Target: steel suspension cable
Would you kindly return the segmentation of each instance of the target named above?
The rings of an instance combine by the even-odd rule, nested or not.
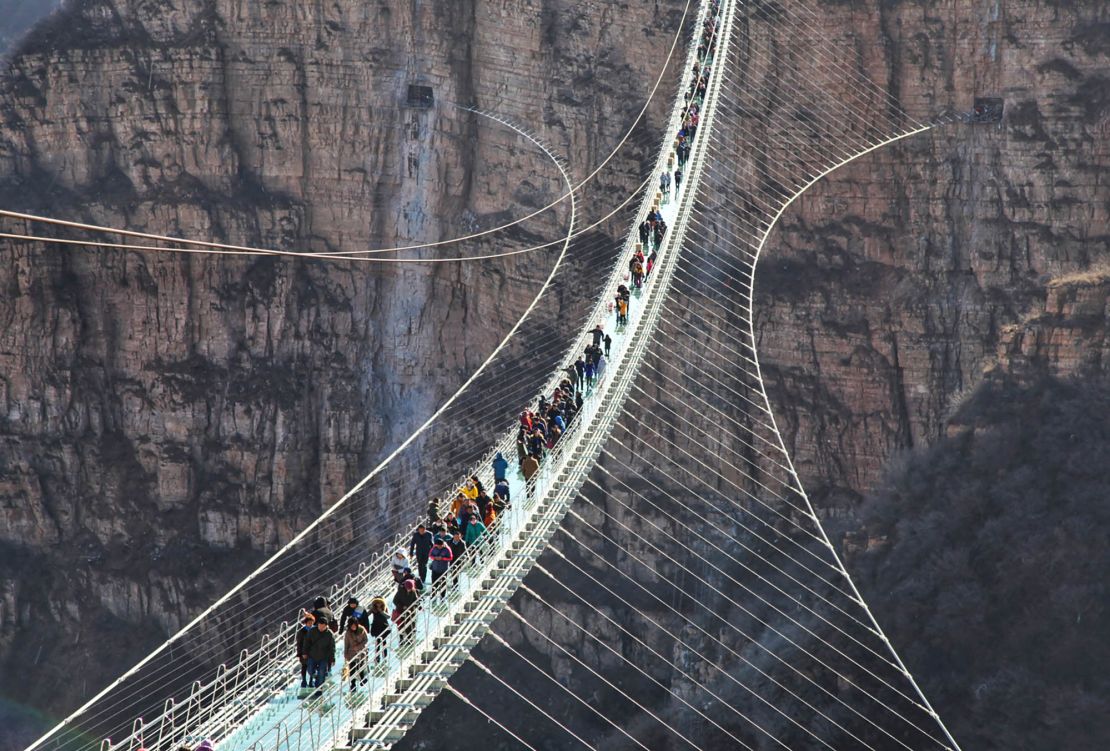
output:
[[[794,698],[807,706],[810,710],[855,739],[867,748],[872,749],[869,745],[841,726],[816,707],[797,695],[793,691],[759,668],[738,653],[733,652],[736,656],[784,691],[791,694]],[[597,642],[605,644],[588,630],[576,623],[527,585],[522,583],[521,589],[540,602],[552,612],[557,614],[583,632],[592,636]],[[724,675],[732,679],[731,673],[725,670],[682,640],[672,636],[676,642],[681,644]],[[638,617],[651,623],[664,633],[671,637],[670,631],[664,626],[648,616],[641,610],[622,600]],[[583,598],[571,587],[561,581],[555,580],[559,585],[596,613],[605,617],[601,610]],[[613,651],[628,664],[637,669],[644,675],[649,675],[637,666],[635,662]],[[553,644],[558,645],[547,636],[516,614],[519,619]],[[827,743],[807,729],[808,733],[822,744],[828,747]],[[551,578],[551,573],[544,568],[543,573]]]
[[[747,633],[695,598],[690,598],[693,602],[724,625],[829,698],[878,730],[891,737],[891,733],[818,682],[804,670],[794,665],[765,645],[756,637]],[[735,657],[762,674],[763,670],[751,663],[748,658],[665,601],[591,547],[582,542],[565,530],[560,530],[574,543],[595,557],[608,568],[629,581],[666,610],[672,613]],[[586,600],[575,589],[542,565],[537,563],[536,568],[583,604],[604,616],[596,606]],[[914,724],[873,695],[857,686],[847,677],[832,671],[841,680],[864,694],[869,699],[910,726],[916,728]],[[617,592],[603,585],[608,595],[642,618],[648,618],[641,611]],[[582,575],[591,579],[596,578],[556,548],[551,548],[562,562],[572,567]],[[653,575],[678,590],[678,586],[652,569]],[[765,674],[768,679],[778,684],[777,679]],[[534,591],[522,585],[531,594],[535,595]],[[931,736],[919,729],[918,730],[932,740]],[[556,612],[562,612],[549,605]]]
[[[568,728],[562,723],[499,677],[490,669],[475,657],[471,654],[469,661],[501,684],[526,703],[569,735],[582,745],[594,751],[599,751]]]
[[[592,668],[570,651],[563,647],[542,631],[530,623],[517,611],[510,605],[505,606],[505,612],[507,612],[523,625],[541,637],[565,655],[583,667],[598,679],[620,694],[644,713],[649,716],[684,743],[694,749],[701,751],[694,744],[653,711],[635,699]],[[520,588],[529,591],[526,585],[522,584]],[[504,644],[505,640],[499,637],[498,641]],[[634,663],[628,660],[628,664],[636,667]]]
[[[843,673],[836,670],[804,648],[792,643],[798,651],[836,676],[838,680],[856,690],[872,701],[898,717],[909,726],[939,744],[929,733],[870,691],[864,688]],[[800,669],[788,662],[776,652],[763,644],[760,640],[742,630],[730,619],[726,619],[693,597],[693,601],[723,624],[763,652],[815,686],[819,686]],[[623,578],[637,584],[637,586],[662,604],[667,605],[654,596],[626,572],[615,566],[588,544],[580,540],[564,526],[559,530],[580,548],[602,561]],[[666,582],[677,591],[682,591],[681,587],[671,579],[634,556],[629,555],[642,565],[642,570],[650,571],[657,579]],[[549,578],[555,581],[581,600],[581,595],[537,562],[535,567],[540,570]],[[599,586],[606,590],[607,594],[631,609],[635,609],[633,605],[612,589],[599,582]],[[594,578],[557,549],[552,548],[560,560],[576,569],[584,575]],[[594,529],[594,533],[615,545],[615,541]],[[909,704],[920,710],[926,710],[923,706],[909,699]],[[592,528],[589,523],[576,516],[580,523]],[[677,613],[680,617],[694,625],[692,621]],[[835,695],[828,695],[843,704]],[[746,659],[739,653],[735,654],[740,659]]]
[[[645,751],[651,751],[632,735],[602,712],[578,696],[530,659],[526,657],[513,647],[504,639],[491,630],[488,635],[504,648],[522,660],[552,683],[559,687],[566,694],[604,720],[610,725]]]

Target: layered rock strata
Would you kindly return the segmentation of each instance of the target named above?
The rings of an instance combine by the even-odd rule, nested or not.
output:
[[[0,545],[5,587],[0,612],[4,691],[23,703],[63,712],[175,629],[347,489],[477,367],[535,294],[557,255],[550,250],[477,264],[381,265],[249,257],[169,256],[5,242],[0,270],[4,332],[0,336]],[[0,87],[0,190],[4,207],[150,232],[296,251],[350,251],[447,239],[499,226],[540,209],[566,190],[548,156],[516,133],[457,107],[474,103],[514,120],[547,142],[579,182],[616,149],[644,107],[687,3],[675,1],[622,11],[602,2],[304,4],[178,1],[156,4],[88,0],[41,22],[13,51]],[[646,175],[675,83],[673,70],[630,138],[584,193],[577,226],[588,227],[611,209],[598,196],[627,196]],[[508,231],[423,255],[481,255],[560,239],[570,220],[565,202]],[[570,258],[571,272],[545,306],[551,320],[567,317],[595,284],[597,255]],[[620,218],[596,227],[590,247],[611,246]],[[410,85],[431,87],[434,105],[410,102]],[[23,233],[29,226],[8,221],[4,229]]]

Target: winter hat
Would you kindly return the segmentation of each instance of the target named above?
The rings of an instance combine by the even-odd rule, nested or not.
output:
[[[411,591],[415,589],[415,581],[411,579],[406,579],[403,583],[403,587],[407,590]]]
[[[212,743],[209,739],[205,739],[197,746],[196,751],[215,751]]]

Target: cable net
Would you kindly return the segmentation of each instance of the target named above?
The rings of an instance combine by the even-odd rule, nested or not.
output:
[[[480,712],[530,747],[558,745],[720,748],[940,749],[957,747],[859,596],[798,479],[772,411],[757,357],[760,313],[755,304],[756,264],[774,224],[795,198],[823,175],[853,159],[926,129],[907,114],[929,104],[900,102],[864,74],[868,52],[845,40],[829,39],[820,13],[805,4],[734,3],[722,2],[723,39],[714,66],[725,66],[721,87],[703,98],[716,112],[703,171],[667,302],[621,419],[560,532],[493,631],[500,635],[476,649],[476,666],[460,670],[452,685]],[[417,747],[458,706],[453,693],[426,711],[403,747]]]

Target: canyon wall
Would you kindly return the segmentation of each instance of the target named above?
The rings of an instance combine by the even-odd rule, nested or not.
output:
[[[551,249],[477,264],[401,265],[140,253],[5,241],[0,274],[0,533],[3,694],[52,714],[69,709],[175,629],[346,490],[474,371],[536,293],[557,255]],[[5,208],[149,232],[293,251],[349,251],[441,240],[491,229],[542,209],[567,191],[559,171],[533,142],[461,106],[480,105],[525,126],[565,159],[574,182],[584,179],[632,134],[584,195],[578,228],[595,222],[612,208],[596,196],[626,196],[646,175],[677,78],[661,65],[688,4],[672,0],[620,11],[603,2],[300,3],[182,0],[160,3],[92,0],[74,3],[36,26],[12,51],[0,87],[0,202]],[[519,249],[561,238],[569,220],[566,201],[506,231],[419,253],[449,257]],[[576,268],[546,312],[557,320],[588,296],[597,269]],[[5,231],[86,236],[9,219]],[[432,88],[432,107],[409,102],[410,84]],[[613,221],[599,224],[593,236],[612,240]],[[407,512],[417,514],[427,500],[413,497]],[[664,71],[660,97],[648,96]]]
[[[6,695],[53,712],[62,711],[196,609],[352,481],[474,368],[529,297],[551,260],[528,259],[461,267],[370,268],[266,259],[171,258],[14,245],[4,248],[0,400],[3,595],[0,605]],[[674,32],[682,3],[475,3],[251,4],[215,0],[205,3],[83,4],[78,25],[69,16],[40,26],[12,59],[1,92],[0,171],[4,205],[144,229],[292,249],[337,250],[445,238],[520,216],[560,193],[558,175],[519,138],[445,106],[475,99],[531,125],[583,177],[629,126],[657,72],[660,49]],[[857,64],[920,120],[969,107],[975,95],[1001,95],[1008,111],[1000,126],[947,125],[862,158],[819,183],[787,212],[769,241],[756,278],[758,346],[774,409],[806,488],[836,531],[854,530],[859,499],[876,487],[889,458],[945,436],[951,413],[992,368],[1019,374],[1101,372],[1105,342],[1110,82],[1110,12],[1102,2],[816,2],[815,25],[858,50]],[[485,722],[457,704],[439,702],[406,743],[436,749],[444,724],[480,733]],[[633,185],[653,139],[647,135],[599,185],[592,216]],[[539,218],[511,242],[558,235],[567,215],[557,210]],[[430,114],[402,107],[410,82],[434,87],[438,105]],[[514,638],[567,677],[569,663],[517,629]],[[103,650],[105,632],[142,623],[134,639]],[[553,618],[549,630],[564,644],[581,638]],[[592,617],[564,599],[558,603],[580,624]],[[45,679],[27,690],[17,677],[31,668]],[[89,684],[65,680],[78,662]],[[665,102],[650,110],[657,125]]]
[[[1079,321],[1049,331],[1073,309],[1090,329],[1098,284],[1085,276],[1103,267],[1110,249],[1110,189],[1105,176],[1110,157],[1110,36],[1108,11],[1102,3],[978,2],[883,4],[872,13],[844,14],[861,25],[856,38],[883,52],[877,68],[912,115],[923,120],[947,110],[968,110],[975,96],[1000,96],[1007,109],[1001,125],[947,124],[861,158],[820,181],[787,212],[770,239],[757,278],[759,344],[764,371],[772,382],[774,406],[805,485],[822,505],[846,510],[877,482],[886,459],[900,451],[927,444],[943,434],[949,412],[995,366],[1010,368],[1015,352],[1064,374],[1097,357],[1077,338]],[[830,22],[833,33],[850,33]]]
[[[1073,461],[1045,453],[1085,394],[1098,410],[1105,389],[1080,387],[1063,410],[1044,399],[1043,377],[1104,378],[1110,197],[1108,174],[1110,19],[1105,3],[987,2],[819,3],[813,24],[858,53],[847,56],[920,121],[969,109],[977,96],[1003,97],[1007,114],[997,126],[953,122],[866,155],[820,181],[788,209],[768,241],[755,278],[757,346],[773,409],[806,490],[876,613],[955,735],[968,748],[1100,748],[1108,738],[1097,708],[1105,706],[1104,660],[1086,667],[1077,655],[1103,653],[1098,636],[1106,604],[1094,575],[1106,534],[1093,479]],[[766,668],[757,648],[694,607],[703,602],[735,624],[751,622],[714,585],[757,607],[724,576],[751,577],[651,508],[634,513],[621,506],[638,490],[687,523],[681,496],[667,499],[658,488],[669,486],[647,445],[662,444],[673,417],[661,410],[647,418],[662,436],[622,434],[594,478],[604,487],[584,490],[614,521],[583,502],[577,508],[600,532],[570,518],[554,546],[586,570],[566,580],[596,602],[606,586],[617,591],[597,613],[543,574],[525,582],[555,607],[541,607],[530,593],[513,600],[525,617],[612,682],[609,686],[515,620],[505,617],[495,629],[525,656],[512,655],[488,639],[478,658],[584,737],[624,745],[622,731],[581,705],[598,707],[653,748],[683,747],[660,726],[669,724],[698,748],[721,743],[712,721],[765,748],[773,745],[724,707],[736,706],[800,748],[811,742],[710,666],[720,665],[775,698],[783,693],[738,664],[739,654]],[[478,705],[501,710],[513,729],[557,747],[567,734],[476,668],[459,675]],[[497,737],[500,749],[514,745],[459,701],[446,696],[425,713],[402,747],[433,750],[444,726]],[[704,492],[691,457],[676,482],[697,496]],[[1045,472],[1022,503],[1010,504],[1031,470]],[[1095,432],[1079,454],[1096,467],[1103,437]],[[574,535],[631,578],[627,581],[570,540]],[[698,720],[681,699],[702,698],[711,717]],[[1081,494],[1067,497],[1066,471],[1082,472]],[[571,570],[558,554],[540,560],[560,575]],[[756,626],[756,641],[777,646],[783,637]],[[628,624],[647,645],[621,633],[604,615]],[[712,342],[694,322],[676,335]],[[693,408],[687,417],[701,426],[718,418]],[[976,412],[987,412],[982,435],[967,423]],[[632,707],[633,698],[658,712],[663,724]],[[648,615],[637,618],[617,597],[628,597]],[[738,532],[726,519],[713,515],[728,539]],[[831,84],[814,65],[813,90]],[[679,695],[657,690],[640,667]],[[579,625],[598,635],[611,652],[581,633]],[[834,706],[827,698],[809,697],[821,711]],[[915,735],[907,747],[934,747]],[[702,632],[683,622],[696,613]],[[674,590],[650,570],[681,584]],[[637,582],[665,602],[637,592]],[[675,535],[661,538],[653,522]]]

